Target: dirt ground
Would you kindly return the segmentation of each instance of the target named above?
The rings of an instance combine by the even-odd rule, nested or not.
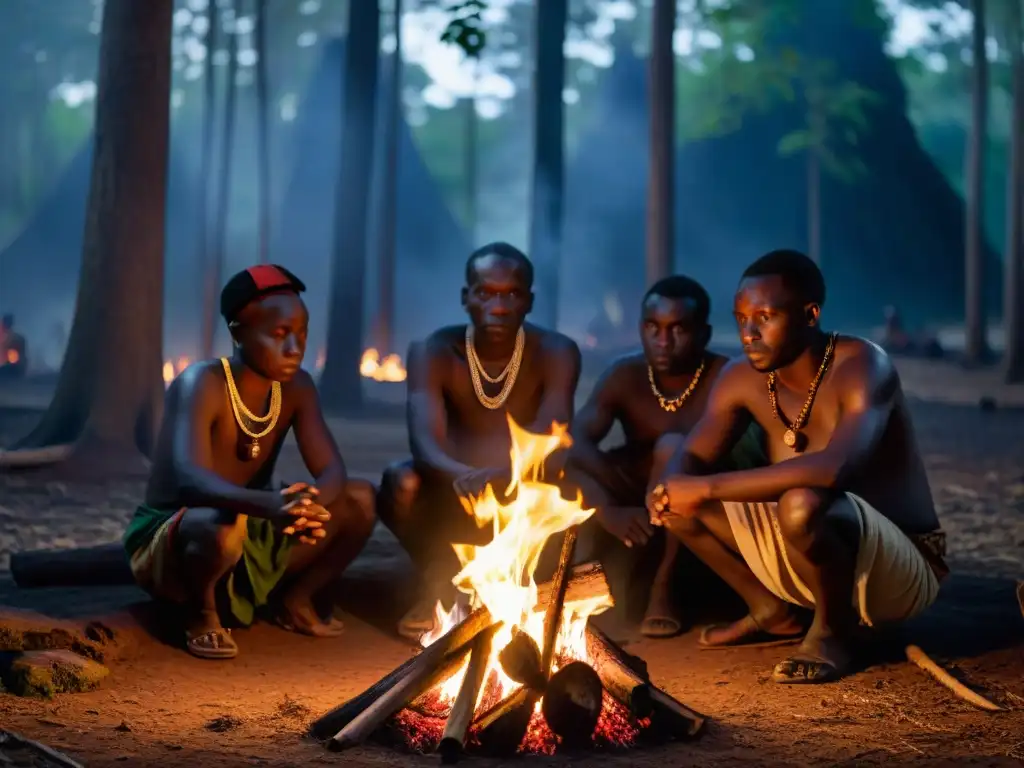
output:
[[[1024,760],[1024,619],[1013,592],[1024,572],[1024,391],[999,386],[991,374],[962,372],[934,364],[901,365],[943,524],[949,534],[953,572],[937,605],[887,644],[885,660],[844,681],[820,687],[780,687],[767,678],[780,649],[699,651],[692,631],[671,641],[638,639],[634,630],[607,616],[606,629],[647,661],[655,683],[712,719],[705,736],[696,743],[571,759],[574,765],[821,765],[928,764],[1020,765]],[[310,640],[264,625],[236,634],[243,653],[234,662],[218,664],[196,660],[142,631],[129,631],[133,646],[100,690],[42,701],[0,694],[0,726],[53,746],[89,766],[146,765],[177,767],[210,764],[282,768],[295,765],[396,766],[436,765],[437,756],[412,756],[371,745],[335,755],[303,736],[310,719],[363,690],[407,658],[411,650],[390,632],[409,583],[408,565],[390,535],[380,528],[343,582],[348,631],[340,640]],[[83,546],[115,540],[142,491],[139,479],[105,486],[63,479],[58,471],[0,474],[0,568],[6,569],[10,552],[31,548]],[[147,613],[146,597],[134,587],[19,591],[1,569],[0,604],[66,617],[96,617],[135,606],[139,616]],[[407,450],[402,422],[393,417],[331,423],[354,473],[371,476]],[[906,642],[917,643],[942,664],[1008,709],[991,715],[961,702],[900,655]],[[9,442],[38,415],[0,401],[0,446]],[[296,450],[285,451],[281,473],[290,479],[302,475]],[[985,394],[1000,403],[994,412],[981,412],[976,403]],[[526,765],[565,764],[565,758],[530,758]],[[473,757],[473,765],[500,765],[497,761]]]

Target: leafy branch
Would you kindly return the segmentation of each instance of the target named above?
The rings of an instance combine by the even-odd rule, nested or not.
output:
[[[441,41],[456,46],[462,50],[468,58],[478,58],[486,44],[487,37],[482,21],[482,13],[487,7],[486,0],[462,0],[449,6],[448,10],[453,16],[441,36]]]

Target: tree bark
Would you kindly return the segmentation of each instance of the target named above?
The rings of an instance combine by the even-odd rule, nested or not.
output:
[[[271,196],[269,130],[269,119],[266,30],[266,0],[255,0],[255,46],[257,55],[256,70],[259,193],[258,254],[260,264],[266,264],[269,260],[271,213]]]
[[[655,0],[652,17],[652,41],[649,62],[650,93],[649,110],[650,151],[649,162],[646,252],[646,276],[648,286],[671,273],[673,266],[674,228],[673,224],[675,147],[675,67],[673,41],[677,13],[675,0]]]
[[[209,194],[212,174],[216,92],[215,70],[213,65],[214,53],[218,45],[220,18],[216,2],[209,2],[207,9],[208,30],[204,39],[207,53],[204,65],[204,85],[200,171],[199,175],[198,206],[199,262],[202,270],[202,298],[200,340],[201,357],[211,357],[217,317],[217,272],[211,260]]]
[[[821,265],[821,165],[820,158],[816,150],[812,147],[807,149],[807,199],[808,207],[807,212],[808,222],[808,255],[816,264]]]
[[[1011,0],[1012,90],[1012,103],[1010,159],[1007,193],[1007,238],[1004,257],[1004,314],[1005,348],[1003,361],[1004,375],[1008,383],[1024,382],[1024,50],[1024,0]]]
[[[349,4],[343,97],[344,109],[341,136],[341,152],[334,245],[325,365],[320,380],[321,397],[325,408],[334,412],[357,410],[363,403],[362,384],[359,368],[363,342],[367,245],[367,222],[372,174],[375,104],[379,57],[380,0],[363,0]]]
[[[984,159],[987,131],[988,91],[989,80],[986,48],[985,0],[971,0],[971,8],[973,16],[972,49],[971,122],[965,172],[966,190],[965,299],[965,363],[978,365],[987,357],[986,320],[984,312],[984,238],[983,234],[984,188]]]
[[[165,217],[171,65],[170,56],[173,4],[171,0],[107,0],[104,6],[99,58],[94,151],[78,294],[68,346],[53,400],[38,427],[20,444],[25,447],[78,442],[77,457],[136,459],[151,448],[162,407],[163,385],[161,377]]]
[[[402,115],[402,39],[401,34],[402,0],[395,0],[394,13],[395,39],[396,48],[392,58],[390,99],[386,112],[384,136],[385,145],[381,216],[380,220],[377,285],[378,291],[372,334],[373,344],[380,352],[381,356],[395,352],[394,330],[397,224],[398,128]]]
[[[538,323],[553,328],[557,327],[563,219],[564,173],[564,103],[563,99],[565,60],[564,52],[565,30],[568,17],[568,0],[546,0],[537,4],[535,19],[536,59],[534,73],[534,167],[533,171],[530,249],[537,271],[536,291],[539,300],[535,312]]]

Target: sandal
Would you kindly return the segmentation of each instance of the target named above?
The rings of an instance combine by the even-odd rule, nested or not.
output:
[[[798,643],[806,633],[802,628],[796,632],[776,633],[762,629],[754,617],[749,614],[741,619],[730,624],[715,624],[703,628],[698,641],[698,647],[704,650],[715,650],[737,648],[762,648]],[[724,633],[725,637],[716,642],[711,640],[711,634],[716,632]]]
[[[644,616],[640,626],[640,631],[643,636],[650,638],[669,638],[678,635],[682,630],[682,622],[674,616],[655,614]]]
[[[772,681],[781,684],[816,684],[832,682],[837,680],[844,676],[845,672],[838,667],[835,663],[819,657],[808,657],[797,655],[778,663],[774,668],[772,674]]]
[[[192,655],[200,659],[215,660],[234,659],[238,654],[239,649],[232,637],[229,629],[215,628],[199,634],[192,634],[186,630],[186,650]]]

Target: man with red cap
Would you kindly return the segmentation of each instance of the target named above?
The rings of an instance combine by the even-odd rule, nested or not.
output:
[[[136,581],[151,594],[182,608],[187,651],[205,659],[231,659],[239,652],[229,626],[249,626],[261,610],[286,629],[316,636],[335,636],[344,629],[340,621],[322,618],[313,602],[362,550],[374,527],[374,489],[370,483],[350,480],[335,442],[325,422],[313,379],[300,367],[306,348],[308,312],[300,296],[306,286],[289,271],[277,265],[260,265],[238,272],[222,289],[220,304],[235,346],[232,357],[194,363],[169,386],[144,504],[137,509],[123,539]],[[276,461],[286,436],[292,430],[314,484],[296,483],[279,491],[271,488]]]

